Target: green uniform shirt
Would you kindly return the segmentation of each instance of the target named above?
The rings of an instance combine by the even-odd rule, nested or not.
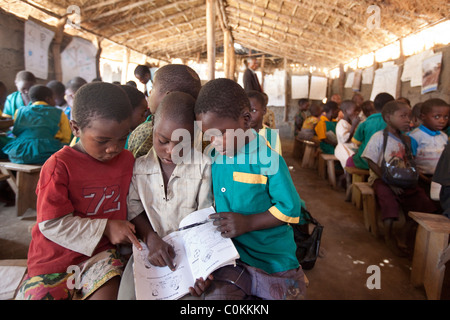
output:
[[[362,154],[367,144],[374,133],[378,131],[383,130],[387,126],[383,119],[381,113],[376,113],[371,115],[362,123],[358,126],[354,135],[351,141],[359,145],[358,152],[354,154],[353,159],[354,163],[357,168],[369,170],[367,161],[361,157]]]
[[[267,210],[277,218],[287,223],[286,224],[268,229],[254,231],[232,238],[242,261],[254,267],[259,268],[269,273],[275,273],[297,268],[299,264],[295,254],[296,250],[292,228],[288,223],[298,223],[300,218],[301,206],[300,198],[296,190],[284,159],[277,153],[271,150],[267,145],[267,141],[255,132],[256,137],[242,148],[233,158],[218,154],[213,155],[212,173],[213,189],[217,212],[235,212],[247,215],[265,212]]]
[[[16,91],[7,96],[4,107],[3,114],[6,115],[11,116],[9,117],[14,118],[15,112],[20,108],[24,106],[24,101],[23,101],[21,93],[18,91]]]

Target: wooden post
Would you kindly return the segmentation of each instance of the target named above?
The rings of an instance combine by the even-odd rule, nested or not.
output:
[[[231,59],[230,55],[232,48],[230,48],[231,38],[231,31],[227,29],[223,29],[224,41],[224,76],[229,79],[231,78],[230,65]]]
[[[215,77],[215,0],[206,0],[206,7],[207,41],[207,53],[208,73],[207,71],[208,76],[208,80],[213,80]]]
[[[264,84],[265,72],[265,55],[262,55],[261,60],[260,69],[261,67],[261,88],[264,88]]]
[[[284,84],[285,82],[285,101],[284,116],[284,120],[282,121],[288,121],[288,108],[290,101],[291,94],[290,93],[290,79],[287,77],[290,77],[290,72],[288,72],[288,66],[289,66],[287,58],[284,58],[284,63],[285,79]]]
[[[130,49],[126,47],[125,50],[123,58],[122,71],[121,83],[124,84],[127,82],[127,78],[129,61],[130,53]]]
[[[338,93],[342,98],[344,95],[345,77],[345,72],[343,64],[340,64],[339,67],[340,72],[339,79]]]
[[[97,46],[96,61],[96,76],[97,78],[101,78],[100,65],[100,58],[102,50],[101,43],[103,39],[103,38],[97,36],[96,38],[97,42]]]
[[[58,22],[56,26],[56,29],[52,45],[52,51],[54,59],[54,64],[55,80],[60,81],[62,81],[62,76],[61,53],[61,44],[63,39],[64,33],[64,27],[66,23],[67,19],[67,17],[62,17]]]

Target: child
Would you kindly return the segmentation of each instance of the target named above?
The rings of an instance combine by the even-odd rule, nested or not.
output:
[[[358,145],[358,150],[352,157],[352,161],[355,167],[362,169],[368,170],[369,168],[367,161],[363,158],[361,156],[368,142],[374,133],[384,129],[386,125],[381,114],[381,111],[384,105],[388,102],[394,100],[394,99],[390,94],[386,93],[379,93],[374,100],[375,113],[370,116],[363,122],[358,126],[352,139],[352,142]]]
[[[268,96],[265,92],[261,92],[264,97],[264,101],[265,101],[264,105],[266,108],[266,114],[264,115],[263,122],[266,126],[272,129],[276,129],[276,124],[275,115],[273,111],[271,109],[267,108],[268,102]]]
[[[206,293],[206,299],[242,299],[254,296],[267,299],[303,299],[305,294],[304,274],[295,254],[296,248],[290,223],[298,223],[301,215],[300,199],[291,179],[286,163],[280,155],[269,148],[264,138],[252,130],[245,132],[249,127],[250,116],[249,112],[250,104],[245,92],[240,85],[229,79],[216,79],[208,82],[202,87],[195,105],[196,119],[201,121],[205,139],[211,137],[213,163],[212,168],[213,191],[217,213],[210,216],[223,236],[232,239],[240,255],[240,262],[236,267],[226,266],[214,272],[210,289]]]
[[[344,115],[343,119],[339,120],[336,126],[336,132],[337,144],[334,153],[340,162],[342,167],[345,169],[348,158],[354,154],[358,147],[351,140],[356,129],[360,121],[359,114],[360,110],[355,103],[351,100],[344,100],[341,105],[341,109]]]
[[[12,133],[16,137],[5,145],[3,152],[8,155],[10,161],[15,163],[28,164],[42,164],[54,153],[70,142],[71,136],[71,132],[68,120],[66,116],[61,110],[54,107],[53,91],[46,86],[36,85],[29,89],[29,95],[32,103],[17,110],[14,119],[14,125]]]
[[[440,204],[443,210],[443,214],[449,218],[450,218],[450,143],[445,147],[437,164],[435,172],[432,179],[432,184],[436,184],[438,189],[437,196],[432,198],[440,201]]]
[[[321,150],[324,154],[334,154],[334,150],[337,143],[335,132],[336,128],[337,120],[336,120],[340,111],[337,103],[333,101],[328,101],[323,107],[324,114],[321,115],[318,123],[315,128],[315,132],[320,142],[319,146]]]
[[[194,111],[195,99],[187,93],[179,92],[171,92],[164,97],[156,111],[153,125],[153,146],[148,154],[137,159],[135,165],[128,200],[128,219],[136,225],[137,234],[146,242],[149,249],[149,262],[157,266],[168,266],[174,270],[173,260],[174,256],[173,248],[161,239],[166,235],[177,230],[182,219],[194,211],[213,206],[213,200],[211,180],[211,161],[208,157],[192,147],[194,132],[195,115]],[[127,280],[121,287],[120,299],[134,299],[133,278],[131,267],[132,263],[129,262],[122,281]],[[188,141],[179,142],[179,137],[175,138],[174,132],[178,130],[183,130],[190,135]],[[198,280],[195,286],[191,290],[193,295],[202,293],[200,287],[204,285],[202,280]],[[176,150],[181,146],[184,152],[181,156]],[[197,159],[201,161],[191,161]]]
[[[128,149],[128,141],[132,131],[139,125],[144,122],[148,115],[149,111],[148,107],[148,103],[146,97],[142,92],[135,88],[129,85],[121,85],[120,87],[126,92],[131,103],[132,108],[131,129],[130,133],[128,137],[125,145],[125,149]]]
[[[294,136],[297,136],[299,132],[300,132],[303,125],[303,123],[311,114],[310,109],[309,111],[310,105],[309,101],[310,100],[302,98],[304,99],[299,99],[298,102],[299,111],[295,118],[294,129]]]
[[[310,109],[311,115],[305,119],[303,123],[302,128],[297,137],[300,139],[305,140],[312,140],[315,135],[315,128],[318,122],[319,122],[319,118],[323,111],[322,106],[318,104],[311,104]]]
[[[365,121],[368,117],[375,113],[376,113],[375,107],[374,106],[374,102],[373,102],[369,100],[365,100],[361,105],[361,111],[363,116],[361,117],[361,121]]]
[[[422,103],[420,117],[422,124],[411,132],[408,135],[417,142],[418,146],[417,148],[416,163],[421,179],[419,180],[426,191],[428,193],[430,189],[431,179],[434,173],[438,161],[443,150],[448,142],[448,137],[442,130],[447,126],[450,111],[450,107],[444,100],[434,98],[436,99],[430,99]]]
[[[72,112],[73,100],[76,93],[81,87],[87,83],[88,82],[84,79],[80,77],[75,77],[68,82],[66,86],[65,95],[65,99],[67,103],[68,107],[65,108],[64,112],[70,121],[72,118]]]
[[[149,67],[145,65],[139,65],[135,68],[134,73],[134,75],[139,81],[140,82],[145,85],[145,96],[147,97],[149,96],[152,89],[152,76],[151,71]]]
[[[148,103],[151,115],[153,115],[156,111],[159,104],[165,95],[173,91],[179,91],[187,93],[196,98],[201,87],[201,82],[199,77],[193,69],[187,66],[179,64],[170,64],[160,68],[156,71],[153,83],[153,87],[148,98]],[[153,144],[152,132],[153,128],[153,122],[150,115],[149,119],[137,127],[131,134],[128,143],[128,148],[133,154],[137,158],[148,153]]]
[[[19,290],[18,299],[116,299],[123,263],[115,248],[116,244],[133,242],[140,249],[140,245],[134,234],[134,225],[126,220],[127,210],[126,201],[133,170],[134,158],[130,152],[123,149],[130,128],[131,105],[124,91],[117,86],[107,83],[95,82],[83,86],[76,94],[73,106],[73,118],[70,123],[75,136],[80,137],[80,141],[73,147],[66,146],[49,158],[42,168],[37,189],[37,223],[32,230],[32,236],[28,256],[28,273]]]
[[[393,222],[398,220],[400,207],[402,209],[408,222],[405,228],[407,232],[411,226],[411,219],[408,219],[407,214],[410,211],[428,212],[433,213],[438,209],[426,194],[424,190],[417,185],[409,188],[402,188],[389,184],[382,179],[382,173],[381,168],[384,154],[384,158],[387,162],[395,157],[402,162],[407,162],[407,148],[415,154],[415,145],[411,139],[402,133],[408,129],[410,120],[410,109],[407,104],[394,100],[389,102],[383,107],[382,114],[384,120],[386,124],[386,129],[376,132],[369,141],[362,155],[367,161],[370,167],[370,173],[369,182],[373,187],[378,203],[380,207],[385,229],[385,241],[388,247],[395,253],[399,255],[405,255],[399,247],[393,233]],[[385,152],[383,152],[384,136],[386,130],[388,135]]]
[[[420,103],[415,104],[412,109],[411,116],[410,130],[414,130],[414,129],[419,127],[422,123],[421,118],[421,108],[423,103],[422,102],[418,102]]]
[[[281,141],[278,134],[275,130],[270,128],[263,123],[263,118],[266,113],[267,109],[265,106],[264,98],[261,92],[255,90],[247,91],[247,95],[249,99],[251,108],[250,111],[251,111],[250,116],[251,115],[250,127],[252,128],[262,136],[266,139],[270,147],[282,156]]]
[[[66,115],[67,117],[67,114],[66,110],[69,106],[66,100],[65,99],[65,93],[66,89],[64,84],[62,82],[55,80],[51,80],[51,81],[47,83],[47,87],[48,87],[52,90],[54,94],[55,106],[63,111]]]
[[[26,71],[21,71],[16,74],[15,83],[17,91],[7,96],[4,107],[3,112],[3,117],[13,118],[16,111],[20,108],[29,104],[30,100],[28,92],[31,87],[36,84],[36,79],[33,73]]]
[[[5,85],[1,80],[0,83],[0,117],[2,117],[2,114],[4,107],[5,102],[8,95],[7,94],[7,89]]]

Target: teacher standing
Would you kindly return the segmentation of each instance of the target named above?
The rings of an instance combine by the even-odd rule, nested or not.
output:
[[[247,92],[253,90],[260,91],[258,92],[263,92],[262,88],[260,84],[257,76],[255,72],[255,71],[259,66],[259,64],[256,58],[248,58],[247,61],[247,68],[244,73],[243,78],[244,90]]]

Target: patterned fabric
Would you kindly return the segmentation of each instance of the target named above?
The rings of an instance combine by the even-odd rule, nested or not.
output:
[[[267,111],[263,118],[263,124],[267,125],[270,128],[275,129],[276,127],[275,119],[275,115],[273,111],[267,108]]]
[[[129,137],[128,142],[128,150],[132,152],[132,153],[136,159],[147,154],[153,146],[153,121],[151,120],[145,122],[141,124],[134,130],[132,132]]]
[[[79,280],[79,286],[77,286],[76,278],[76,274],[70,273],[57,273],[47,274],[30,277],[27,275],[20,286],[16,300],[83,300],[87,298],[110,279],[116,276],[121,276],[124,263],[115,249],[99,253],[76,267],[80,269]]]

